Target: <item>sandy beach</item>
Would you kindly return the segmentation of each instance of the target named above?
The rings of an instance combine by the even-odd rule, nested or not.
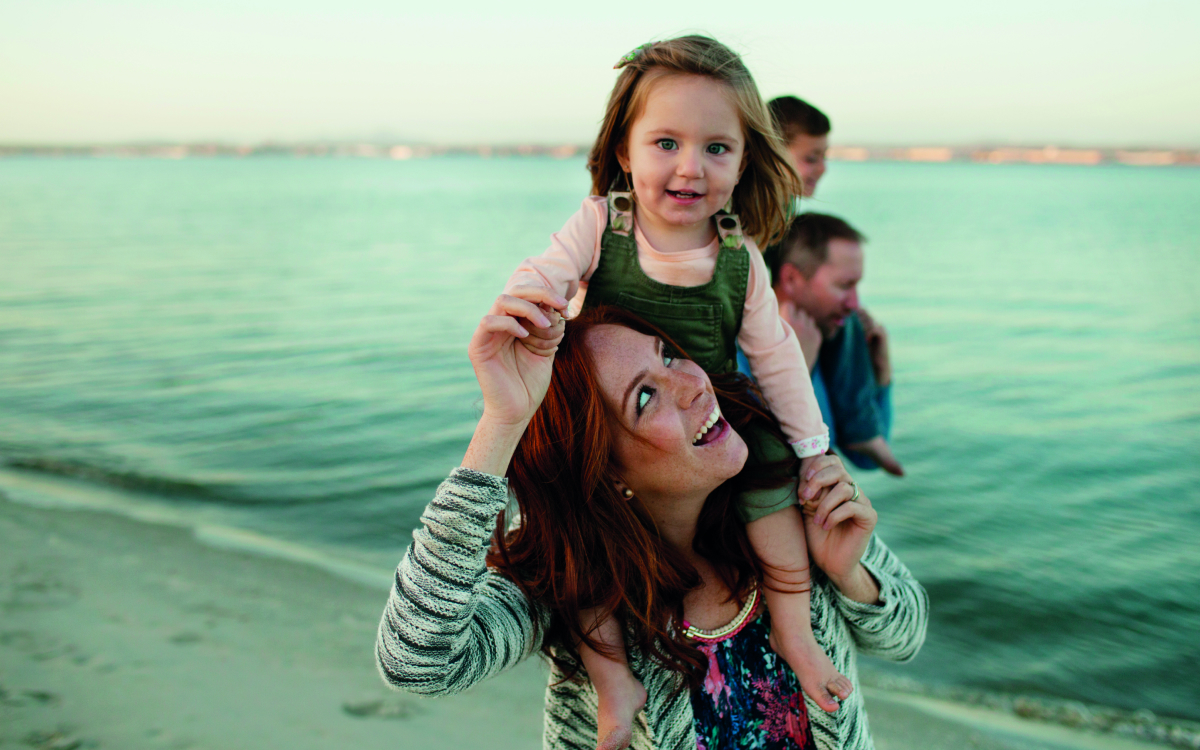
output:
[[[92,510],[33,507],[0,498],[0,748],[77,748],[258,750],[264,748],[539,748],[545,671],[537,659],[457,697],[429,700],[390,692],[376,675],[372,654],[375,626],[386,595],[380,587],[349,580],[312,566],[202,543],[190,529],[143,522]],[[872,727],[879,750],[931,748],[1134,750],[1160,746],[1024,720],[1011,715],[905,693],[866,688]]]

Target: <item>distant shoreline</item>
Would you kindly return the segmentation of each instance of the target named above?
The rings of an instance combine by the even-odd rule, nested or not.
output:
[[[128,144],[0,145],[0,157],[70,157],[174,159],[227,157],[286,156],[300,158],[359,158],[403,161],[444,156],[472,156],[484,158],[528,157],[571,158],[586,154],[588,149],[575,144],[523,145],[441,145],[356,142],[235,144],[212,142],[191,143],[134,143]],[[1085,147],[986,145],[962,146],[856,146],[836,145],[829,148],[830,161],[867,162],[971,163],[1002,164],[1011,163],[1092,166],[1113,164],[1150,167],[1181,166],[1200,166],[1200,149]]]

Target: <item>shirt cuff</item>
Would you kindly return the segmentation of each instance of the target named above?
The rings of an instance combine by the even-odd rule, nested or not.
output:
[[[791,445],[797,457],[802,458],[821,455],[825,454],[828,450],[830,445],[829,433],[827,429],[825,432],[817,436],[792,442]]]
[[[507,494],[508,488],[508,482],[507,478],[459,466],[453,469],[448,478],[455,481],[484,489],[493,489]]]
[[[853,599],[845,595],[835,586],[833,587],[835,596],[843,613],[851,613],[871,617],[875,617],[888,614],[894,607],[897,600],[894,590],[891,577],[881,573],[866,559],[859,561],[876,582],[879,588],[879,594],[877,603],[864,603]]]

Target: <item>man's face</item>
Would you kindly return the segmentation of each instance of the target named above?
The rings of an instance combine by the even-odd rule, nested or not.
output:
[[[812,317],[825,337],[832,336],[842,325],[848,315],[859,308],[857,286],[864,273],[864,258],[861,246],[858,242],[840,238],[830,239],[827,261],[816,270],[811,279],[805,279],[794,266],[790,270],[795,272],[786,274],[781,291],[796,305]]]
[[[802,197],[811,197],[814,193],[818,182],[826,170],[825,160],[828,143],[828,135],[816,136],[801,134],[794,137],[788,144],[788,150],[791,155],[794,166],[802,181]]]

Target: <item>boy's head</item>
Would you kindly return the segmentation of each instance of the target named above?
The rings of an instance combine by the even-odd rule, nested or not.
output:
[[[825,171],[825,158],[831,126],[828,117],[819,110],[801,99],[791,96],[781,96],[770,101],[768,106],[777,128],[786,144],[796,170],[802,180],[802,197],[811,197],[815,191],[816,185]]]

